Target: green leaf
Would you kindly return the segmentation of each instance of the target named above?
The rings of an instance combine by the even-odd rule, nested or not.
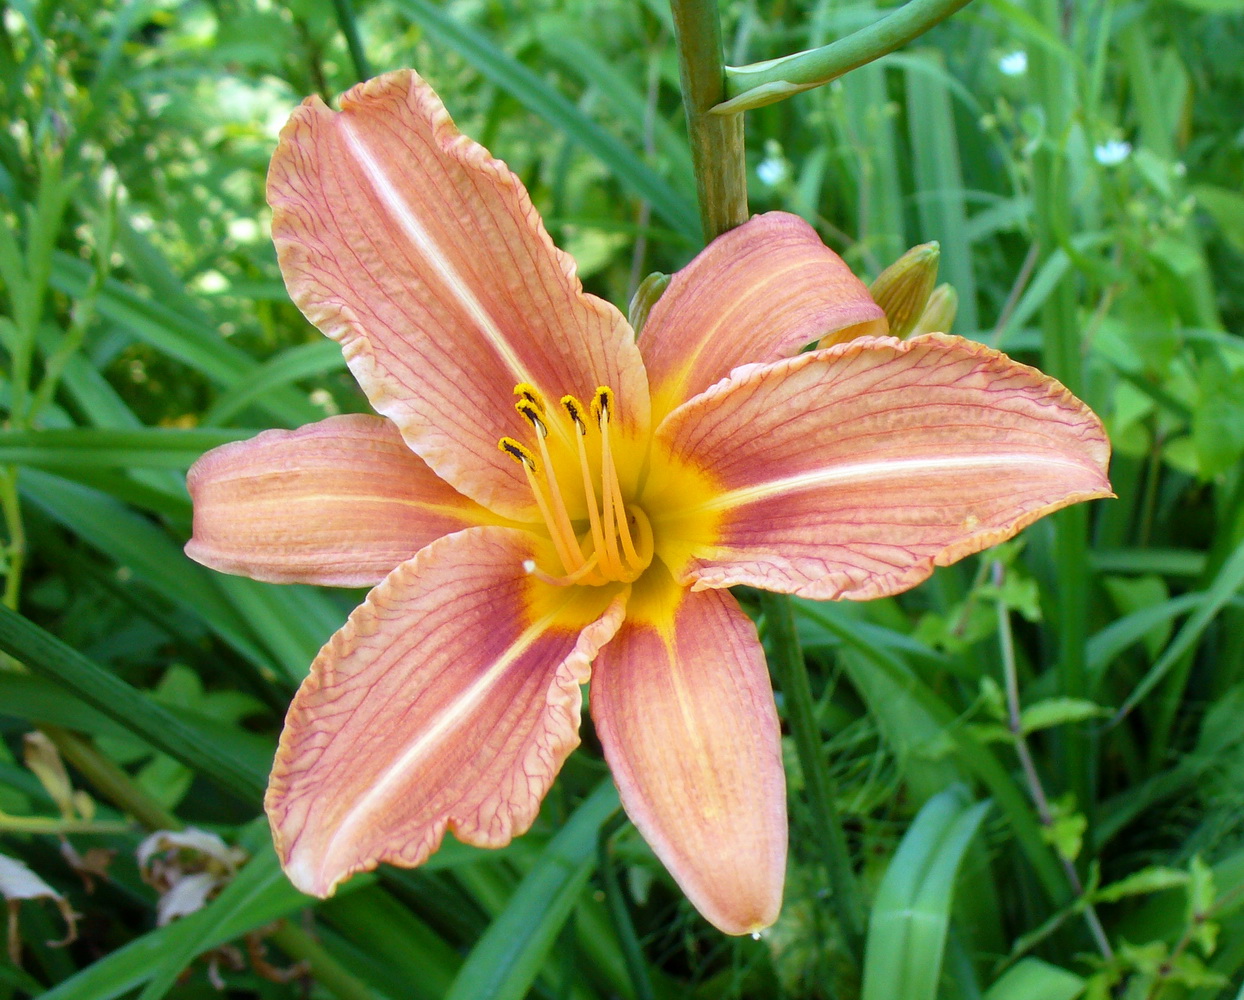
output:
[[[1024,708],[1021,714],[1021,733],[1025,736],[1040,730],[1066,724],[1080,722],[1110,714],[1109,710],[1089,700],[1064,697],[1055,697],[1036,702]]]
[[[598,157],[618,180],[646,202],[676,231],[693,242],[698,241],[700,232],[699,220],[692,201],[676,192],[624,145],[538,76],[474,28],[461,23],[427,0],[396,0],[396,5],[437,41],[455,50],[482,75],[510,94],[530,111]]]
[[[78,428],[29,431],[0,430],[0,463],[26,465],[54,469],[64,467],[77,470],[87,466],[111,468],[167,468],[184,470],[207,450],[229,442],[253,436],[255,431],[243,430],[151,428],[132,430]]]
[[[100,667],[14,611],[0,605],[0,648],[15,657],[35,673],[54,679],[77,697],[154,746],[236,794],[244,801],[258,804],[266,784],[266,772],[255,768],[195,727],[188,724],[119,678]]]
[[[203,426],[216,426],[226,422],[245,407],[262,399],[265,395],[299,380],[345,369],[345,363],[340,346],[335,341],[325,340],[293,346],[277,354],[262,364],[247,379],[220,395],[202,418]]]
[[[957,873],[964,856],[989,807],[989,801],[972,804],[964,787],[955,786],[934,797],[923,807],[900,844],[879,887],[870,918],[865,957],[862,1000],[935,1000],[937,992]]]
[[[1116,718],[1121,718],[1130,712],[1171,670],[1182,657],[1191,650],[1210,623],[1222,608],[1244,585],[1244,543],[1241,543],[1224,563],[1197,609],[1184,624],[1166,649],[1160,660],[1148,671],[1116,714]]]
[[[1097,902],[1110,903],[1131,896],[1147,894],[1187,884],[1189,880],[1188,873],[1178,869],[1159,866],[1150,866],[1105,886],[1093,893],[1093,900]]]
[[[534,863],[502,912],[471,951],[445,1000],[519,1000],[526,996],[595,866],[597,841],[602,824],[618,807],[617,792],[608,778],[582,803]]]
[[[1086,983],[1082,978],[1066,970],[1035,958],[1025,958],[1007,971],[986,991],[983,1000],[1074,1000],[1083,993]]]

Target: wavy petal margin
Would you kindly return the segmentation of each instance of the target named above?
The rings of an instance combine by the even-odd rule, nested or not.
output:
[[[744,367],[670,416],[659,431],[660,442],[715,483],[718,494],[681,513],[679,577],[696,588],[747,585],[819,599],[870,599],[900,592],[925,580],[933,570],[1002,541],[1049,512],[1079,501],[1112,496],[1107,476],[1110,446],[1099,419],[1058,382],[989,348],[955,337],[932,333],[903,342],[890,338],[866,338],[770,365]],[[713,525],[697,537],[695,524]]]
[[[571,588],[554,593],[524,572],[523,561],[540,557],[538,539],[522,530],[480,526],[434,542],[384,580],[321,651],[289,710],[265,801],[278,853],[293,884],[303,891],[323,898],[349,875],[384,862],[418,866],[438,847],[447,828],[467,844],[496,847],[527,830],[565,758],[578,743],[582,684],[598,649],[613,636],[623,616],[625,593],[604,589]]]
[[[714,591],[694,593],[679,587],[663,568],[657,565],[635,586],[625,623],[597,659],[590,695],[591,712],[625,810],[695,906],[712,923],[727,934],[751,933],[774,923],[780,911],[787,852],[787,816],[779,725],[764,657],[754,627],[730,594]]]
[[[217,570],[278,583],[300,582],[333,586],[372,586],[430,542],[454,531],[496,521],[494,516],[444,483],[407,447],[394,425],[379,417],[364,415],[337,416],[294,430],[268,430],[249,440],[223,445],[203,455],[190,469],[186,480],[194,504],[194,528],[185,551],[193,560]]]
[[[667,413],[724,377],[735,367],[750,362],[767,363],[787,357],[826,334],[884,320],[884,314],[861,282],[803,219],[785,212],[762,213],[718,238],[673,277],[667,289],[652,309],[639,339],[653,398],[653,420],[656,424]]]
[[[625,432],[641,436],[648,424],[647,382],[631,330],[615,307],[583,292],[572,259],[554,247],[522,184],[505,165],[458,131],[436,94],[413,71],[399,71],[358,85],[343,96],[338,114],[313,97],[302,103],[283,130],[267,179],[279,263],[292,298],[311,322],[342,345],[347,362],[375,408],[397,425],[414,451],[455,488],[498,513],[522,520],[540,520],[520,468],[496,447],[503,434],[526,441],[532,429],[513,409],[515,384],[535,385],[554,406],[565,393],[587,400],[600,384],[613,388]]]

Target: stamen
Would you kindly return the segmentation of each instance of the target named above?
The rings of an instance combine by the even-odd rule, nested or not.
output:
[[[614,506],[616,501],[613,491],[613,463],[610,446],[609,419],[613,393],[606,387],[598,387],[592,405],[592,414],[597,420],[601,435],[601,492],[602,528],[608,565],[604,567],[605,571],[611,573],[622,566],[622,559],[619,551],[617,537],[617,520],[625,521],[625,511]]]
[[[515,403],[516,410],[532,424],[541,438],[548,437],[548,428],[540,417],[543,413],[531,399],[524,397]]]
[[[610,415],[613,408],[614,398],[612,390],[606,386],[599,386],[596,390],[591,406],[591,416],[599,423]]]
[[[539,569],[534,560],[525,560],[522,565],[526,573],[549,585],[559,587],[570,586],[580,582],[596,569],[598,561],[598,554],[593,554],[578,570],[561,577],[555,577]]]
[[[547,427],[533,415],[532,419],[537,431],[536,440],[544,466],[544,473],[556,521],[549,524],[554,533],[561,534],[568,540],[567,549],[578,555],[573,564],[567,566],[567,570],[574,570],[581,564],[583,557],[577,542],[575,533],[558,484],[551,458],[546,445]]]
[[[524,400],[533,404],[542,416],[548,411],[543,397],[540,393],[532,384],[523,382],[515,386],[514,390],[514,394]]]
[[[602,558],[606,555],[603,531],[584,439],[587,429],[581,418],[582,406],[574,397],[567,395],[561,401],[579,431],[576,440],[582,477],[585,501],[588,513],[591,536],[595,553]]]
[[[534,471],[536,466],[534,455],[522,444],[510,437],[502,437],[498,443],[499,449],[508,454],[526,468]]]
[[[523,462],[523,468],[540,512],[550,532],[551,539],[566,572],[570,574],[580,568],[584,560],[572,529],[564,530],[563,524],[569,529],[568,521],[560,522],[556,519],[542,488],[535,476],[534,469]]]
[[[584,407],[573,395],[566,395],[561,398],[560,402],[566,410],[581,435],[586,435],[587,428],[583,418]]]

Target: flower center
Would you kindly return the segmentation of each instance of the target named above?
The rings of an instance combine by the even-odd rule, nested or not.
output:
[[[547,583],[559,586],[634,581],[649,565],[653,556],[653,536],[649,519],[638,506],[624,502],[612,446],[611,419],[615,405],[611,388],[598,387],[588,408],[570,394],[560,399],[560,410],[550,410],[541,394],[530,384],[520,383],[515,389],[517,411],[532,425],[536,447],[535,451],[511,437],[502,437],[497,446],[521,464],[536,502],[547,527],[563,571],[561,575],[546,573],[530,562],[526,570]],[[570,451],[571,459],[560,467],[579,483],[560,485],[548,441],[551,429],[560,436],[554,445]],[[581,487],[586,517],[572,518],[567,502]]]

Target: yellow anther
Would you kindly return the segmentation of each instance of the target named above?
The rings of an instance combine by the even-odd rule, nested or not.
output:
[[[614,396],[612,390],[606,386],[600,386],[596,390],[591,406],[591,415],[598,423],[612,414],[614,406]]]
[[[515,403],[515,409],[532,424],[541,438],[547,437],[549,431],[542,419],[544,411],[540,409],[528,397],[524,397]]]
[[[530,383],[523,382],[516,385],[513,391],[515,395],[528,402],[534,405],[539,413],[543,415],[548,411],[542,394]]]
[[[583,419],[584,408],[581,402],[572,395],[567,395],[562,397],[560,401],[562,405],[566,410],[581,435],[586,434],[586,425]]]
[[[525,467],[534,472],[536,468],[536,461],[532,452],[526,447],[514,439],[507,436],[500,439],[498,443],[498,448],[509,455]]]

